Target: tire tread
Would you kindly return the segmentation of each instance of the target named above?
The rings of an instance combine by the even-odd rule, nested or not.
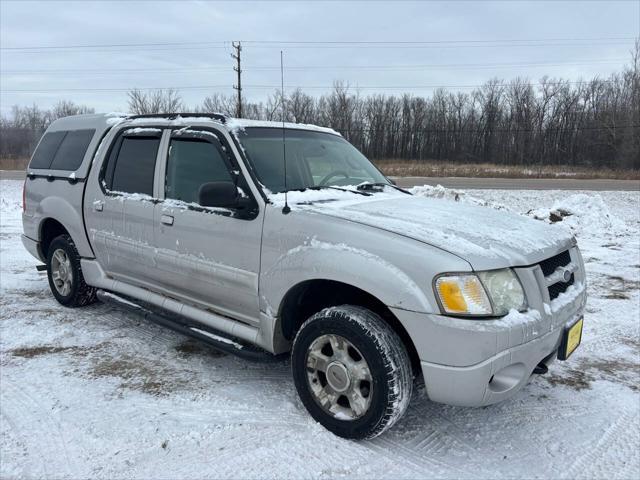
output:
[[[379,419],[376,424],[372,425],[363,435],[356,438],[370,439],[380,435],[395,424],[402,416],[408,407],[412,392],[413,378],[410,358],[402,341],[392,328],[377,314],[363,307],[351,305],[343,305],[327,308],[315,314],[305,321],[299,330],[294,341],[294,350],[301,332],[312,323],[320,321],[329,317],[354,324],[368,337],[384,360],[386,381],[389,393],[383,415]]]
[[[71,236],[67,234],[62,234],[55,238],[51,242],[47,256],[47,270],[51,289],[58,302],[65,306],[73,308],[85,306],[94,303],[97,299],[96,295],[97,289],[88,285],[85,281],[81,267],[81,258]],[[63,242],[70,252],[68,252],[73,268],[74,282],[77,282],[74,294],[68,299],[63,302],[55,290],[51,281],[50,262],[51,253],[56,249],[61,247],[55,245]]]

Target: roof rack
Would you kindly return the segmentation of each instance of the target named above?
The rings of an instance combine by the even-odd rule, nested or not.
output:
[[[163,113],[145,114],[141,114],[131,115],[127,116],[128,119],[149,118],[157,118],[159,117],[169,119],[175,119],[179,117],[206,117],[218,120],[222,123],[226,123],[227,118],[224,114],[216,113],[195,113],[179,112],[177,113]]]

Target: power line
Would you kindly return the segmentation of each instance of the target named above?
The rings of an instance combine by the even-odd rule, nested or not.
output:
[[[407,48],[414,48],[447,47],[451,48],[466,47],[486,47],[551,46],[592,46],[596,44],[611,45],[624,44],[637,38],[633,36],[614,37],[556,38],[522,39],[459,39],[420,41],[299,41],[273,40],[243,40],[242,42],[261,48],[281,48],[285,46],[289,48],[341,48],[346,46],[353,47],[395,48],[399,46]],[[214,48],[227,48],[234,41],[218,41],[214,42],[161,42],[139,43],[89,44],[0,47],[1,52],[41,53],[53,50],[108,51],[118,51],[123,48],[143,48],[152,47],[150,51]]]
[[[130,43],[108,44],[94,44],[58,45],[23,46],[13,47],[1,47],[0,50],[24,50],[47,49],[75,49],[98,48],[125,47],[165,46],[169,46],[214,45],[218,44],[222,45],[231,43],[221,41],[219,42],[172,42],[150,43]]]
[[[310,65],[288,66],[287,70],[394,70],[407,70],[431,68],[490,69],[492,68],[531,67],[541,66],[545,67],[560,66],[576,66],[610,64],[617,64],[627,61],[626,57],[606,60],[588,60],[576,62],[529,62],[507,63],[437,64],[412,64],[390,65]],[[228,65],[213,65],[204,67],[186,67],[178,66],[171,68],[138,68],[116,69],[66,69],[32,70],[2,70],[1,75],[14,74],[62,74],[71,73],[91,75],[102,74],[139,73],[177,73],[203,71],[228,71]],[[277,66],[259,65],[243,69],[243,71],[256,71],[279,70]]]
[[[549,38],[527,39],[459,39],[416,41],[409,40],[401,41],[396,40],[392,41],[363,41],[359,40],[351,41],[338,40],[324,41],[315,40],[305,41],[271,40],[243,40],[243,43],[250,44],[300,45],[298,44],[309,45],[401,45],[414,44],[418,45],[429,44],[475,43],[522,42],[569,41],[571,42],[592,41],[609,41],[634,40],[636,36],[617,36],[615,37],[597,37],[575,38]]]
[[[585,47],[608,46],[631,46],[630,41],[624,42],[594,43],[540,43],[532,44],[521,43],[488,44],[428,45],[404,45],[400,48],[406,49],[450,49],[473,48],[499,48],[530,47]],[[288,49],[345,49],[349,48],[372,49],[394,49],[399,48],[397,45],[345,45],[341,46],[333,45],[316,46],[308,45],[292,45],[285,48]],[[226,49],[226,46],[194,46],[190,47],[177,47],[147,48],[143,50],[147,53],[155,52],[172,51]],[[131,52],[131,49],[107,49],[99,50],[68,51],[67,53],[98,53]],[[16,53],[25,54],[49,54],[52,50],[38,50],[12,51],[2,50],[2,54]],[[283,47],[276,45],[253,45],[252,48],[275,49],[281,50]],[[143,49],[139,46],[138,51]]]
[[[147,91],[166,90],[206,90],[226,88],[233,88],[228,85],[196,85],[192,86],[180,86],[113,88],[73,88],[51,89],[3,89],[1,93],[42,93],[65,92],[109,92],[128,91],[134,88]],[[345,88],[354,90],[365,89],[395,89],[399,90],[426,89],[451,88],[481,88],[486,86],[503,87],[507,87],[515,85],[514,83],[487,83],[483,84],[467,84],[469,85],[451,84],[411,85],[381,85],[377,86],[371,85],[366,86],[356,85],[346,85]],[[570,85],[589,84],[593,81],[584,81],[557,81],[529,83],[520,83],[519,86]],[[284,85],[288,89],[333,89],[336,85]],[[265,85],[246,85],[241,88],[258,89],[278,89],[281,85]],[[615,80],[605,80],[597,79],[597,83],[611,83]]]

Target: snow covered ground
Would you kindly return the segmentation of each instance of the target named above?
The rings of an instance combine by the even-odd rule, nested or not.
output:
[[[212,350],[182,336],[101,303],[79,310],[65,309],[52,300],[45,275],[35,271],[36,262],[21,246],[21,181],[4,180],[0,182],[1,209],[0,236],[0,477],[5,478],[315,478],[507,478],[511,477],[594,478],[639,478],[640,470],[640,192],[578,193],[492,190],[460,192],[428,187],[415,189],[417,193],[512,210],[548,220],[562,218],[556,228],[571,228],[577,235],[587,265],[589,298],[583,343],[568,362],[556,362],[548,375],[536,378],[512,400],[477,410],[430,403],[419,385],[407,414],[390,432],[372,441],[355,443],[334,437],[312,421],[296,396],[287,363],[266,366],[247,362]]]

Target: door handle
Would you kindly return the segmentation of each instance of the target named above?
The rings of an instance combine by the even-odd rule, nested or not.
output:
[[[94,211],[98,212],[102,212],[103,211],[104,203],[103,201],[97,200],[98,201],[94,201],[93,204]]]
[[[161,217],[161,223],[165,224],[166,225],[172,226],[174,222],[174,217],[169,215],[164,215],[164,213]]]

